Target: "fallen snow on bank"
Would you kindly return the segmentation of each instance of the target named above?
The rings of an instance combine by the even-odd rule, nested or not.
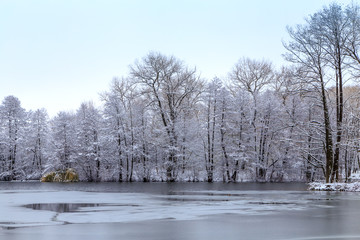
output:
[[[346,183],[328,183],[312,182],[314,183],[309,183],[309,190],[318,191],[339,191],[356,192],[360,192],[360,182]]]

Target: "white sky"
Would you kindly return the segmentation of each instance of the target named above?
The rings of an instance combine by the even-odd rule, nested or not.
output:
[[[285,52],[281,41],[287,37],[286,26],[303,23],[306,16],[312,14],[332,2],[327,0],[176,0],[5,0],[0,0],[0,101],[10,94],[19,98],[23,107],[28,109],[46,108],[51,116],[62,110],[76,110],[82,102],[91,100],[99,104],[98,93],[106,91],[113,77],[127,75],[129,65],[146,55],[150,51],[158,51],[164,54],[176,56],[190,66],[196,66],[204,78],[225,77],[235,63],[244,56],[256,59],[270,60],[277,66],[284,64],[281,54]],[[343,0],[338,3],[348,4],[352,0]]]

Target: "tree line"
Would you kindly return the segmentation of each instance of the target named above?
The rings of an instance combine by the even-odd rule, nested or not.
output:
[[[253,181],[312,181],[320,179],[327,182],[348,181],[350,175],[359,169],[360,134],[359,130],[360,106],[360,87],[356,84],[360,71],[360,23],[359,6],[354,4],[344,6],[334,3],[307,17],[305,23],[288,28],[289,40],[283,43],[286,50],[284,56],[291,64],[276,70],[269,61],[242,58],[236,63],[225,79],[214,78],[210,80],[202,79],[196,70],[175,57],[152,52],[130,66],[129,76],[113,79],[109,90],[100,95],[102,106],[97,108],[92,102],[83,102],[75,113],[61,111],[54,118],[49,118],[45,109],[27,111],[21,107],[19,99],[14,96],[5,97],[0,107],[0,180],[38,179],[46,172],[74,167],[83,181],[221,181],[230,182]]]

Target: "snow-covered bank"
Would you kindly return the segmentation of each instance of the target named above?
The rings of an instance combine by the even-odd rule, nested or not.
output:
[[[318,191],[339,191],[356,192],[360,192],[360,182],[346,183],[329,183],[311,182],[313,183],[309,183],[309,190]]]

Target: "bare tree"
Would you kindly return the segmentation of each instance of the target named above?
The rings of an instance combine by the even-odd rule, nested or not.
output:
[[[289,27],[288,32],[291,39],[290,43],[283,43],[288,52],[284,55],[287,60],[298,65],[300,74],[303,82],[301,84],[306,86],[314,92],[315,92],[320,99],[323,115],[324,137],[324,151],[326,156],[325,171],[325,176],[326,182],[329,182],[333,165],[333,144],[331,127],[329,111],[326,88],[327,79],[326,81],[325,70],[329,64],[325,57],[326,53],[324,50],[324,40],[317,34],[316,25],[314,30],[314,24],[312,20],[308,20],[306,25],[297,25],[295,29]]]
[[[342,138],[343,130],[342,130],[344,110],[344,98],[343,87],[345,82],[344,79],[344,73],[346,69],[345,60],[346,45],[350,35],[348,29],[349,20],[344,13],[341,6],[338,4],[334,3],[327,7],[323,8],[322,10],[312,16],[312,22],[317,31],[317,35],[322,38],[324,43],[323,46],[326,53],[326,57],[331,67],[334,71],[335,79],[335,88],[336,110],[336,138],[333,167],[331,177],[331,182],[339,180],[340,147]]]
[[[344,15],[347,20],[347,25],[345,30],[346,32],[346,37],[344,47],[344,54],[349,57],[350,61],[347,62],[348,66],[351,70],[354,77],[357,78],[359,77],[360,67],[360,6],[354,3],[346,7]]]

